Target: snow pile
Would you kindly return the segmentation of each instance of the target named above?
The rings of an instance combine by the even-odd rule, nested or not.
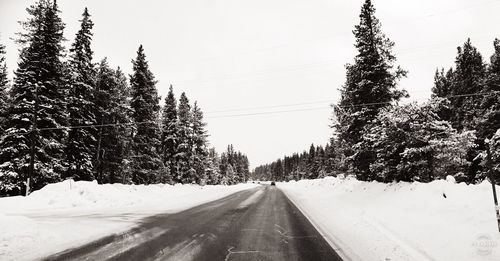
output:
[[[487,260],[500,260],[500,235],[498,231],[493,201],[491,184],[486,182],[476,185],[456,184],[453,178],[426,183],[400,183],[386,184],[374,182],[360,182],[353,178],[329,178],[324,179],[295,181],[277,184],[288,196],[309,218],[328,240],[338,247],[353,260],[452,260],[456,261]]]
[[[163,185],[134,185],[112,184],[99,185],[95,182],[74,181],[68,180],[63,182],[48,185],[42,189],[34,192],[28,197],[16,197],[0,198],[0,260],[32,260],[92,241],[109,234],[122,232],[137,224],[143,218],[154,214],[178,212],[200,204],[215,200],[236,192],[258,186],[254,184],[241,184],[233,186]]]

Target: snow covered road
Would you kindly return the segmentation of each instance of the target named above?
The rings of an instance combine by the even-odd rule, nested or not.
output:
[[[328,261],[336,261],[341,259],[298,209],[291,203],[281,191],[272,186],[264,186],[257,188],[236,193],[222,199],[198,206],[179,213],[149,217],[143,220],[139,226],[122,234],[109,236],[93,243],[52,256],[48,260],[180,260],[186,261],[193,260],[248,260],[299,261],[303,260]]]
[[[233,186],[161,185],[129,185],[113,184],[99,185],[93,182],[74,182],[68,181],[49,185],[39,191],[34,192],[28,197],[18,197],[0,198],[0,260],[33,260],[84,244],[115,233],[121,233],[139,225],[144,218],[162,213],[176,213],[201,204],[222,198],[233,193],[257,187],[255,184],[241,184]]]

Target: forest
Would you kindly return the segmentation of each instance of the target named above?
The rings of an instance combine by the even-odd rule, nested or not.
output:
[[[425,103],[400,103],[402,98],[409,98],[408,92],[398,87],[399,80],[406,76],[408,72],[396,64],[396,57],[393,52],[394,43],[382,31],[381,24],[375,15],[375,8],[371,0],[366,0],[361,10],[359,24],[355,26],[354,33],[357,52],[353,63],[346,64],[346,77],[344,85],[340,88],[341,100],[333,106],[332,136],[326,147],[312,145],[308,152],[293,155],[256,168],[252,175],[257,178],[283,181],[315,178],[340,174],[355,175],[358,180],[387,182],[402,181],[413,181],[428,182],[452,175],[458,182],[477,183],[489,178],[498,181],[500,166],[500,39],[493,40],[494,53],[487,62],[469,38],[458,48],[454,67],[449,69],[439,68],[435,72],[431,98]]]
[[[127,77],[120,68],[111,68],[106,58],[95,63],[92,49],[92,31],[94,24],[87,8],[83,11],[80,27],[68,51],[63,45],[65,24],[60,17],[60,10],[55,0],[39,0],[27,9],[28,19],[22,22],[23,29],[17,40],[20,50],[18,65],[14,73],[14,80],[10,82],[5,59],[5,46],[0,44],[0,196],[22,195],[41,188],[47,184],[69,179],[89,181],[95,180],[100,183],[149,184],[157,183],[232,184],[246,181],[249,177],[249,164],[247,156],[230,146],[219,155],[208,143],[208,135],[203,117],[203,112],[196,102],[192,103],[184,92],[177,99],[171,85],[163,107],[161,106],[154,75],[149,68],[144,46],[140,45],[132,62],[133,73]]]

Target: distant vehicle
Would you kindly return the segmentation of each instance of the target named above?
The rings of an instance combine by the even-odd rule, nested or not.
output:
[[[275,186],[276,185],[274,181],[272,181],[271,184],[271,186]]]

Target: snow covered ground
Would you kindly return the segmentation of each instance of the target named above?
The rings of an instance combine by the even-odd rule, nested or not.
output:
[[[449,261],[500,260],[500,235],[498,231],[494,208],[491,184],[487,182],[477,185],[456,184],[453,179],[437,181],[428,184],[418,183],[403,183],[385,184],[374,182],[361,182],[351,178],[331,178],[296,181],[277,184],[308,217],[326,238],[341,248],[345,254],[355,260],[436,260]]]
[[[233,186],[163,185],[129,185],[115,184],[99,185],[94,182],[75,182],[67,181],[49,185],[27,197],[18,197],[0,198],[0,260],[32,260],[98,239],[109,234],[122,232],[136,225],[142,218],[156,214],[178,212],[194,206],[221,198],[235,192],[255,187],[255,184],[241,184]]]

